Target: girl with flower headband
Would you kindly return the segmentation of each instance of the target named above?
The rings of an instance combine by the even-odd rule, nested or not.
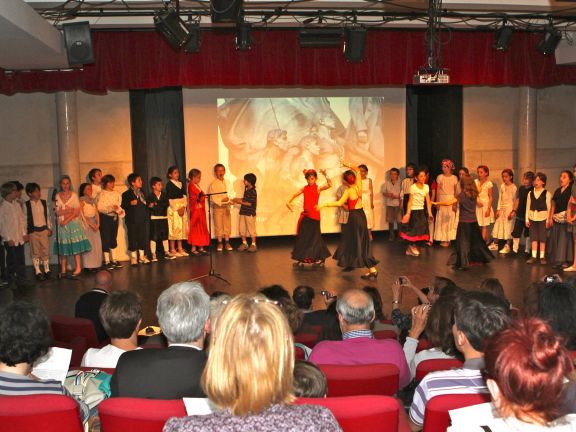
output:
[[[456,239],[457,220],[456,219],[456,208],[447,206],[440,206],[438,210],[436,217],[434,235],[434,240],[439,241],[441,246],[446,247],[450,246],[450,242]],[[453,200],[456,196],[457,188],[459,180],[457,176],[453,174],[455,167],[453,162],[449,159],[445,159],[441,161],[442,174],[438,175],[436,180],[437,186],[437,195],[436,200],[441,202]]]
[[[320,228],[320,213],[316,208],[319,198],[321,192],[328,189],[332,186],[331,180],[327,177],[325,169],[319,172],[325,177],[327,184],[320,187],[316,184],[318,175],[316,171],[312,169],[302,171],[308,184],[295,193],[286,204],[289,210],[293,211],[292,201],[302,194],[304,199],[303,208],[297,226],[297,237],[296,242],[292,251],[292,259],[297,261],[297,265],[302,265],[305,263],[310,263],[318,265],[323,265],[326,258],[331,255],[322,238]]]
[[[368,229],[366,216],[363,209],[362,200],[362,181],[360,168],[346,163],[342,161],[342,165],[351,169],[344,172],[343,177],[345,181],[349,186],[338,201],[322,203],[316,206],[318,210],[325,207],[338,207],[347,204],[349,209],[349,213],[348,222],[342,226],[342,230],[339,245],[333,257],[338,261],[338,266],[344,267],[344,271],[349,271],[355,268],[367,267],[369,272],[361,276],[364,279],[376,279],[378,274],[375,267],[379,262],[372,256],[370,248],[370,238]]]

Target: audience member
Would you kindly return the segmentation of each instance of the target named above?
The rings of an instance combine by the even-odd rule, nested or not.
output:
[[[549,323],[552,328],[556,333],[564,338],[566,346],[569,350],[576,350],[576,287],[565,283],[556,282],[545,284],[540,290],[539,294],[538,309],[538,316]]]
[[[350,289],[338,298],[336,306],[339,321],[343,336],[343,341],[321,341],[313,349],[309,360],[317,364],[339,364],[343,365],[388,363],[396,365],[400,372],[400,387],[407,385],[410,380],[410,375],[402,348],[395,339],[374,339],[370,326],[375,317],[374,306],[372,299],[369,294],[359,289]]]
[[[322,398],[326,397],[327,391],[327,381],[325,376],[319,367],[313,363],[302,360],[296,360],[294,367],[293,380],[293,393],[295,397],[312,398]]]
[[[398,333],[398,329],[394,325],[385,323],[386,317],[383,311],[383,304],[381,296],[377,288],[370,286],[365,286],[361,289],[370,295],[372,299],[374,306],[375,314],[375,318],[372,323],[371,327],[373,331],[386,330],[392,330]]]
[[[275,284],[267,287],[262,288],[259,292],[267,298],[274,301],[291,300],[290,296],[287,290],[283,286]]]
[[[503,285],[498,278],[487,278],[482,280],[479,286],[479,291],[483,292],[487,292],[492,294],[507,301],[504,291]]]
[[[169,419],[164,428],[164,432],[209,431],[227,432],[250,431],[270,432],[275,431],[341,431],[337,421],[328,409],[313,405],[290,406],[294,398],[293,394],[294,346],[292,335],[287,322],[279,308],[261,295],[241,294],[234,298],[223,312],[214,334],[208,361],[201,381],[207,396],[222,410],[208,415]]]
[[[101,342],[107,339],[108,337],[100,319],[99,312],[102,302],[107,298],[112,287],[112,274],[107,270],[100,270],[95,275],[95,287],[91,290],[81,295],[77,301],[75,307],[75,317],[88,319],[93,322],[98,340]]]
[[[32,369],[35,363],[48,353],[51,341],[50,336],[50,324],[48,318],[39,306],[21,301],[16,301],[0,310],[0,395],[9,396],[44,394],[57,394],[71,396],[58,380],[40,380],[32,375]],[[82,420],[87,421],[89,414],[88,406],[77,400],[73,399],[78,403]]]
[[[338,317],[338,313],[336,309],[336,301],[332,301],[332,302],[328,304],[325,314],[324,322],[323,322],[320,336],[318,340],[321,341],[342,341],[342,332],[340,327],[340,323]]]
[[[231,296],[225,293],[223,293],[216,296],[210,296],[210,320],[211,332],[216,328],[217,321],[225,308],[232,298]]]
[[[206,355],[203,350],[205,335],[210,330],[209,312],[210,314],[209,298],[199,282],[181,282],[173,285],[162,293],[158,299],[156,312],[159,324],[168,341],[168,348],[129,351],[121,355],[111,382],[112,397],[133,397],[157,399],[179,399],[183,397],[204,397],[204,393],[200,385],[200,378],[206,362]]]
[[[304,321],[304,315],[298,307],[292,300],[287,300],[285,299],[278,302],[278,303],[288,322],[290,328],[293,334],[297,333],[300,328],[301,328]]]
[[[310,326],[322,326],[325,316],[326,310],[312,310],[312,303],[315,297],[314,289],[312,287],[305,285],[300,285],[295,288],[292,298],[295,304],[301,309],[304,314],[304,323]]]
[[[471,291],[459,295],[456,300],[454,315],[453,335],[456,347],[463,355],[465,360],[463,368],[429,373],[421,382],[416,389],[409,413],[413,430],[418,430],[422,428],[426,404],[432,397],[444,394],[488,393],[488,389],[480,371],[484,368],[484,344],[486,339],[506,326],[510,320],[510,308],[503,300],[488,293]]]
[[[130,351],[138,349],[137,337],[142,317],[142,308],[140,300],[136,294],[128,291],[117,291],[110,294],[103,302],[100,308],[99,315],[104,328],[111,340],[111,343],[99,349],[95,348],[88,349],[82,360],[81,366],[103,368],[115,368],[119,358],[124,352]]]

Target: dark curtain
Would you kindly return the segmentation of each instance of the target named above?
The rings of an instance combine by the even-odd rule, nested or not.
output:
[[[96,93],[104,93],[109,90],[145,89],[177,86],[194,87],[223,86],[348,87],[393,85],[402,86],[412,83],[413,75],[426,61],[426,51],[423,31],[394,30],[372,30],[368,32],[364,63],[347,64],[340,48],[300,48],[296,29],[268,30],[252,30],[253,43],[250,51],[235,50],[233,32],[204,30],[200,53],[192,54],[172,50],[157,32],[93,32],[92,37],[96,63],[72,72],[17,72],[5,75],[0,69],[0,93],[9,94],[17,92],[79,90]],[[452,85],[524,86],[541,87],[563,84],[576,84],[576,66],[556,66],[554,56],[544,56],[535,49],[542,34],[515,32],[509,52],[501,52],[493,49],[494,32],[466,31],[452,31],[443,46],[443,66],[449,69]]]
[[[130,90],[130,110],[133,166],[134,170],[142,176],[145,190],[150,191],[149,179],[154,176],[160,177],[165,184],[167,168],[173,164],[180,168],[181,178],[185,178],[185,153],[182,90],[178,87],[152,90]]]

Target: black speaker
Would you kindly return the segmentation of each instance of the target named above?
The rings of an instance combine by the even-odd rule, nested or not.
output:
[[[91,39],[89,22],[80,22],[76,23],[70,23],[62,25],[66,50],[67,51],[68,63],[72,66],[79,66],[94,63],[94,58]]]
[[[365,28],[361,27],[348,27],[345,31],[344,53],[346,61],[350,63],[361,63],[364,59],[364,55],[367,32]]]
[[[188,42],[189,36],[189,30],[185,23],[174,9],[167,9],[154,16],[154,22],[156,29],[174,49],[178,50]]]
[[[210,4],[211,12],[212,22],[217,23],[230,22],[234,23],[238,21],[238,20],[243,3],[243,0],[210,0]]]

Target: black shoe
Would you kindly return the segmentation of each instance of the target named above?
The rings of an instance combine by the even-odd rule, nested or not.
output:
[[[38,281],[42,281],[46,278],[45,277],[42,273],[36,273],[35,275],[35,279]]]
[[[45,272],[44,276],[46,280],[51,279],[51,273],[52,272],[48,271],[46,272]]]
[[[350,272],[354,270],[356,268],[352,267],[346,267],[344,268],[343,268],[342,272]]]
[[[108,270],[113,270],[117,267],[114,266],[114,263],[110,262],[111,263],[106,263],[103,267]]]
[[[122,268],[125,266],[118,261],[116,261],[112,262],[112,263],[115,269],[116,268]]]

